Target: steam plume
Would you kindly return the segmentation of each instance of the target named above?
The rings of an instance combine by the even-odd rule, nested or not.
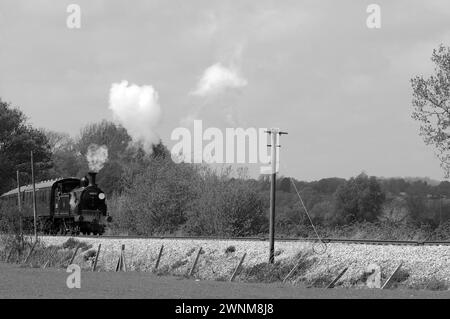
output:
[[[216,94],[219,94],[228,89],[236,89],[244,87],[248,84],[247,80],[242,77],[241,76],[236,68],[232,67],[227,68],[220,63],[216,63],[205,70],[197,86],[196,90],[191,93],[194,95],[201,96],[203,97]]]
[[[109,108],[112,110],[114,118],[128,131],[134,142],[141,143],[147,153],[151,153],[153,145],[159,143],[160,139],[155,128],[159,124],[161,116],[161,109],[159,103],[159,96],[155,89],[151,86],[147,85],[139,86],[135,84],[129,85],[127,81],[123,81],[120,83],[113,83],[110,90],[109,103]]]
[[[192,107],[190,113],[179,122],[183,126],[189,126],[193,123],[193,119],[198,118],[200,114],[210,120],[220,123],[225,122],[227,125],[236,126],[240,123],[236,107],[243,88],[248,85],[248,81],[243,77],[238,67],[239,57],[241,49],[235,51],[232,62],[227,67],[220,63],[216,63],[205,69],[195,88],[190,94],[200,98],[200,103]]]
[[[88,148],[86,157],[89,165],[89,169],[92,171],[97,172],[101,170],[106,162],[108,158],[108,148],[104,145],[100,146],[96,144],[91,144]]]

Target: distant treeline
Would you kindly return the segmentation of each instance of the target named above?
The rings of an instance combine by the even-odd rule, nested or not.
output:
[[[44,179],[85,175],[88,170],[86,155],[88,146],[93,143],[108,146],[109,159],[98,175],[98,184],[107,193],[109,209],[114,219],[112,232],[144,235],[167,234],[183,234],[221,236],[250,236],[267,234],[270,182],[266,175],[256,179],[248,178],[245,170],[233,171],[229,166],[217,169],[204,165],[182,163],[177,165],[172,161],[168,149],[161,143],[154,146],[152,154],[146,154],[141,147],[132,144],[130,137],[125,129],[110,122],[104,121],[87,125],[75,138],[62,133],[32,128],[27,122],[23,113],[0,100],[0,193],[15,187],[15,171],[20,169],[22,182],[29,183],[29,150],[33,149],[36,155],[37,179]],[[402,239],[415,237],[450,237],[448,230],[450,215],[450,182],[431,183],[427,179],[375,178],[362,173],[351,179],[329,178],[308,182],[282,177],[277,179],[276,228],[277,236],[313,236],[312,228],[293,186],[297,188],[313,221],[324,236],[351,236],[355,237],[380,236]]]

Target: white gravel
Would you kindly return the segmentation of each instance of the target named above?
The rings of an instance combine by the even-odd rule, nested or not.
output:
[[[79,240],[93,245],[93,249],[97,249],[98,244],[102,244],[98,264],[99,268],[109,271],[115,270],[122,243],[125,245],[125,253],[128,270],[151,271],[155,264],[161,245],[165,245],[159,269],[169,268],[171,274],[185,274],[191,267],[200,246],[205,253],[200,255],[195,276],[202,279],[211,279],[228,278],[245,252],[248,253],[242,266],[246,267],[268,261],[268,242],[264,241],[201,240],[146,239],[76,238]],[[340,280],[344,285],[349,285],[351,280],[359,278],[369,264],[374,263],[380,265],[384,276],[389,276],[399,264],[403,262],[402,269],[406,270],[410,276],[406,283],[413,283],[432,278],[445,281],[450,284],[450,246],[409,246],[352,244],[334,243],[328,244],[325,253],[319,253],[324,250],[316,243],[300,242],[276,242],[275,251],[280,254],[275,259],[284,262],[291,261],[300,252],[311,252],[310,259],[315,257],[316,261],[303,277],[308,280],[313,280],[324,275],[337,275],[345,266],[350,268]],[[60,245],[70,237],[40,237],[46,245]],[[225,250],[230,246],[235,246],[235,252],[226,254]],[[80,254],[75,261],[83,265],[83,258]],[[174,263],[183,264],[179,268],[170,269]],[[313,244],[315,249],[318,253],[312,252]],[[89,267],[85,262],[84,267]]]

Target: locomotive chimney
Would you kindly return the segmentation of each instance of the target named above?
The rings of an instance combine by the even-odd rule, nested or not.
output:
[[[88,173],[90,177],[89,182],[89,186],[97,186],[96,183],[96,177],[97,173],[95,172],[90,172]]]

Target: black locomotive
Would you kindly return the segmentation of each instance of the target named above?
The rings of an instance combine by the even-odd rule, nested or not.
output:
[[[95,235],[104,233],[106,224],[112,221],[112,217],[108,216],[105,193],[96,185],[96,173],[89,172],[89,178],[85,177],[80,179],[74,178],[65,178],[43,182],[35,184],[37,216],[38,229],[45,234],[89,234],[93,233]],[[21,187],[21,200],[22,206],[21,213],[24,224],[32,225],[33,221],[33,208],[32,185]],[[0,200],[2,204],[12,208],[17,208],[18,201],[18,189],[16,188],[0,196]],[[11,209],[11,211],[18,212],[18,209]]]

